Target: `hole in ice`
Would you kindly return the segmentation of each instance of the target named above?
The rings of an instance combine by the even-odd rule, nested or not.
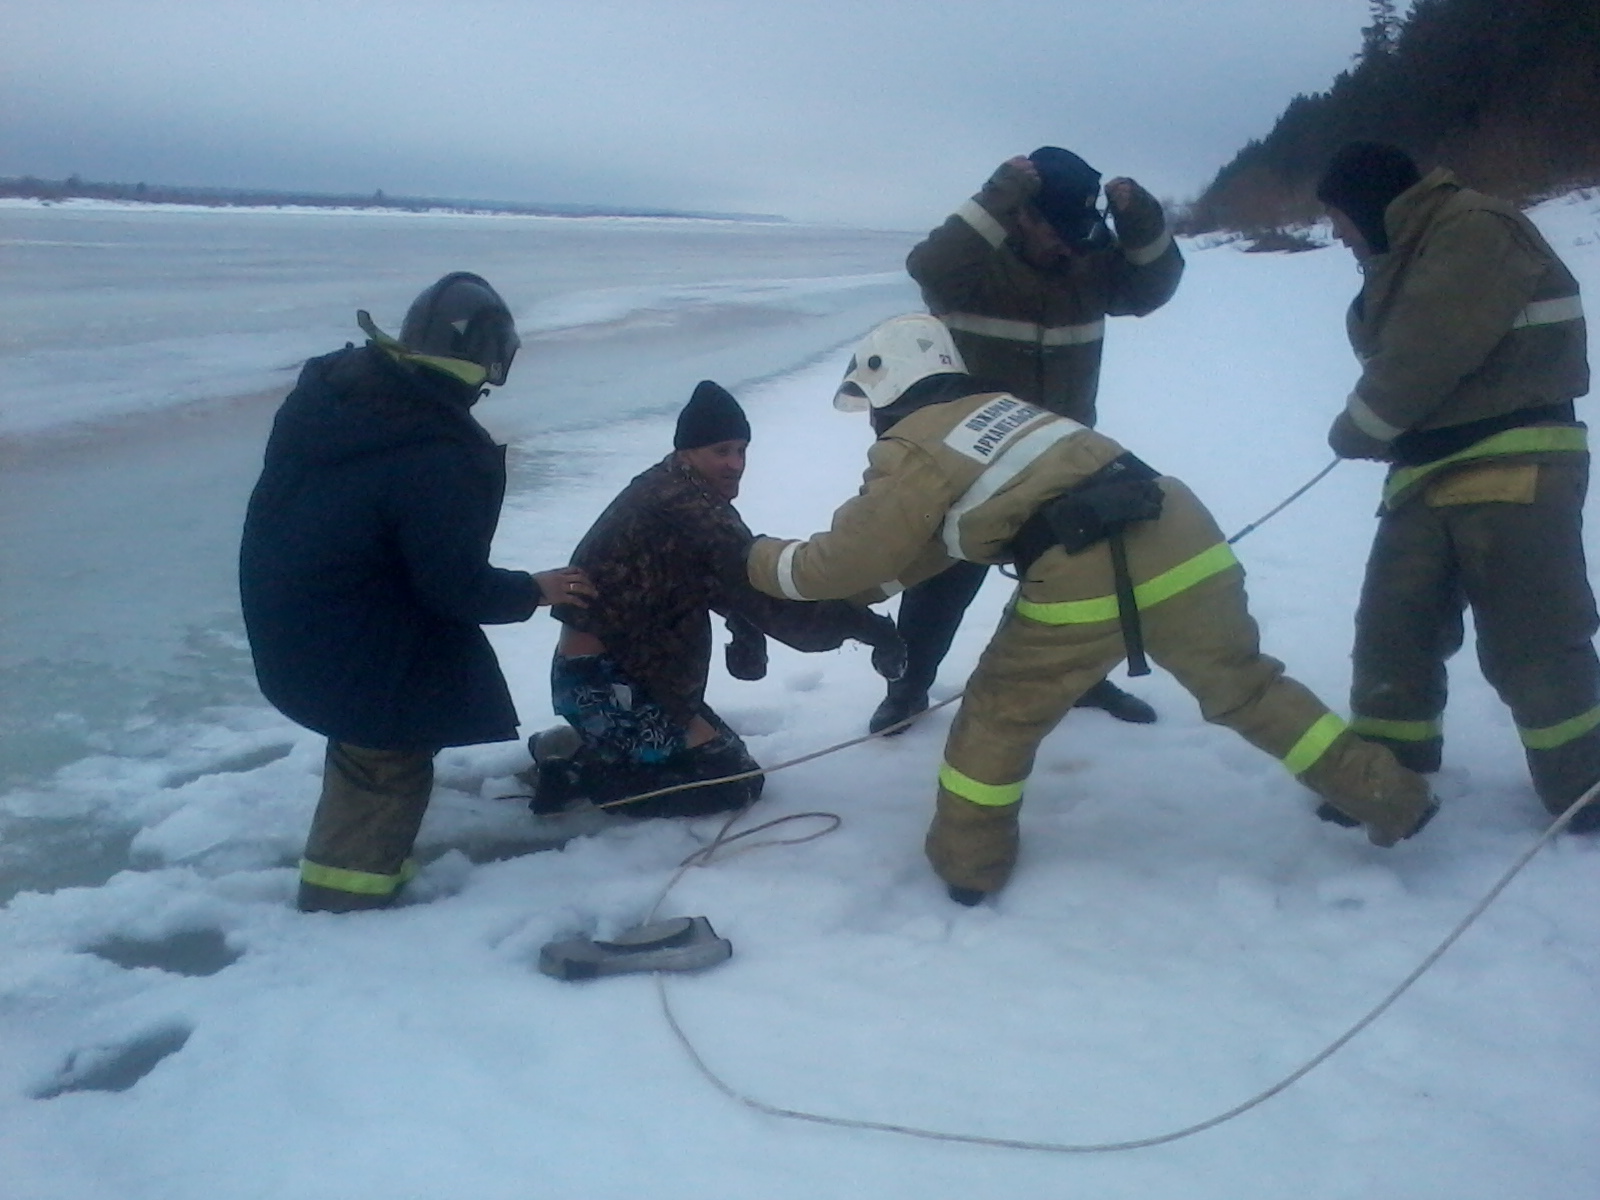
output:
[[[285,757],[290,753],[293,747],[288,744],[278,744],[270,746],[261,747],[219,760],[202,768],[173,773],[163,782],[166,788],[180,788],[207,776],[212,775],[250,772]]]
[[[162,1060],[181,1049],[192,1033],[192,1026],[171,1025],[152,1030],[125,1042],[79,1049],[71,1052],[53,1080],[33,1090],[34,1099],[49,1099],[71,1092],[89,1091],[122,1092],[131,1088],[154,1069]]]
[[[177,932],[156,940],[141,940],[118,936],[88,948],[89,952],[126,969],[150,967],[185,976],[210,976],[231,965],[241,957],[241,952],[229,947],[223,934],[215,930],[204,929]]]

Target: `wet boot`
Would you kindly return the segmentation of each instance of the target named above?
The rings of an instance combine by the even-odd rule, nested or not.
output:
[[[929,707],[928,688],[914,685],[907,685],[901,680],[889,684],[885,698],[874,711],[869,720],[869,732],[873,734],[882,733],[894,726],[901,725],[884,736],[896,736],[910,727],[902,724]]]
[[[537,816],[548,816],[564,811],[579,794],[576,755],[582,744],[581,736],[571,726],[561,725],[530,736],[528,743],[533,765],[517,777],[530,788],[529,808]]]
[[[1147,702],[1119,688],[1108,680],[1102,680],[1087,691],[1075,702],[1074,707],[1101,709],[1116,719],[1129,723],[1142,724],[1152,723],[1157,720],[1157,713]]]

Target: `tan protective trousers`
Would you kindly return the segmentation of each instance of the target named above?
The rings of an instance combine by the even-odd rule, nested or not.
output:
[[[1283,762],[1300,780],[1344,813],[1366,824],[1372,841],[1388,846],[1413,830],[1432,802],[1427,785],[1382,747],[1353,736],[1314,694],[1284,673],[1283,664],[1260,652],[1257,626],[1247,609],[1242,570],[1236,565],[1141,611],[1147,654],[1195,696],[1207,721],[1231,728],[1255,746]],[[1124,645],[1117,621],[1051,626],[1009,611],[979,661],[947,741],[934,819],[925,846],[934,869],[951,886],[987,892],[1003,887],[1016,863],[1021,787],[1031,772],[1037,747],[1084,692],[1124,659]]]

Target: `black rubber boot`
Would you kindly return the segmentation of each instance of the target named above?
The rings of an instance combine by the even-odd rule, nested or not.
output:
[[[928,709],[929,700],[926,688],[905,687],[898,684],[890,684],[885,698],[875,710],[869,720],[869,733],[878,734]],[[905,726],[888,733],[884,736],[896,736],[910,726]]]
[[[1361,822],[1343,812],[1327,801],[1323,801],[1317,806],[1316,815],[1322,820],[1346,828],[1360,828]],[[1425,828],[1437,814],[1441,806],[1436,800],[1424,813],[1417,823],[1401,840],[1407,840],[1415,836]]]
[[[977,889],[966,888],[950,885],[947,890],[950,900],[967,907],[974,907],[979,904],[987,897],[988,893]]]
[[[1155,710],[1147,702],[1121,689],[1107,680],[1102,680],[1087,691],[1076,701],[1074,707],[1101,709],[1116,719],[1129,723],[1142,724],[1153,723],[1158,719]]]

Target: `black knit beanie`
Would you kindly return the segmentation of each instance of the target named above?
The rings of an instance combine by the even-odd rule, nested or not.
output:
[[[713,381],[705,380],[699,383],[678,418],[673,445],[675,450],[690,450],[729,440],[750,440],[751,428],[741,407],[730,393]]]
[[[1073,152],[1055,146],[1043,146],[1028,155],[1039,174],[1040,188],[1033,204],[1056,231],[1071,244],[1081,241],[1096,221],[1091,204],[1099,191],[1101,174]]]
[[[1405,151],[1393,145],[1373,142],[1354,142],[1345,145],[1334,155],[1317,188],[1317,197],[1323,204],[1341,210],[1358,229],[1374,252],[1385,253],[1390,248],[1384,222],[1384,212],[1391,201],[1421,180],[1417,166]]]

